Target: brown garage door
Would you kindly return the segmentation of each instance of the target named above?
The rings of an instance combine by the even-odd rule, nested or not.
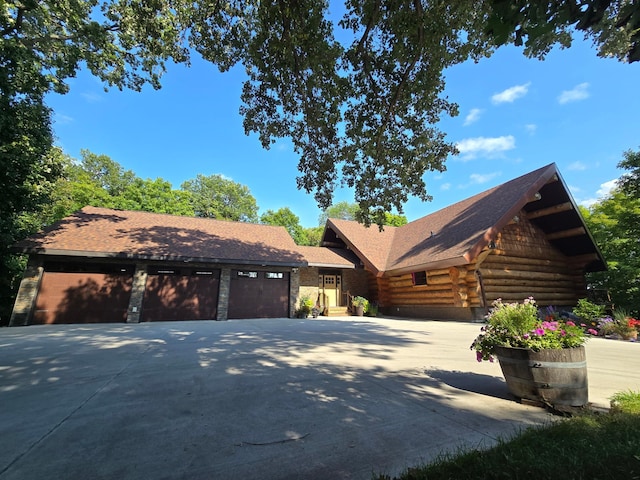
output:
[[[220,275],[219,270],[164,268],[149,269],[142,310],[142,321],[206,320],[216,319],[217,313],[219,282]]]
[[[37,324],[100,323],[125,322],[132,284],[132,277],[133,267],[117,266],[77,267],[88,271],[79,272],[59,271],[47,271],[47,265],[45,269],[36,301],[36,307],[32,323]]]
[[[244,271],[232,270],[231,275],[229,301],[228,318],[232,319],[253,318],[277,318],[289,316],[289,272]]]

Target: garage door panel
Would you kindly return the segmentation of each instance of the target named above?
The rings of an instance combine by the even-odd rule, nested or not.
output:
[[[186,275],[173,273],[167,274],[154,274],[148,276],[143,305],[143,321],[199,320],[215,319],[217,315],[217,310],[219,283],[219,272],[208,271],[199,273],[197,271]]]
[[[36,306],[32,323],[37,324],[95,323],[102,323],[125,322],[132,286],[132,276],[127,274],[72,272],[50,272],[44,271],[38,295],[36,301]]]
[[[231,271],[228,318],[232,319],[267,318],[289,317],[289,272],[237,271]]]

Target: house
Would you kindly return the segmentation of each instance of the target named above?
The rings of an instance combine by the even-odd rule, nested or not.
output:
[[[291,274],[307,264],[287,231],[282,227],[160,214],[85,207],[80,211],[56,223],[41,233],[28,238],[15,246],[18,251],[29,254],[29,261],[20,288],[10,323],[14,325],[55,323],[124,322],[271,317],[288,317],[293,310],[298,287]]]
[[[363,264],[368,276],[368,299],[377,302],[381,313],[413,317],[469,320],[480,319],[494,300],[517,301],[533,296],[540,306],[572,306],[586,295],[585,272],[605,270],[606,264],[555,164],[551,164],[541,168],[400,227],[368,228],[355,222],[331,219],[327,223],[321,245],[336,248],[345,248],[355,253]]]
[[[605,269],[605,263],[555,165],[551,164],[400,227],[368,228],[356,222],[328,219],[320,247],[298,247],[282,227],[88,207],[15,245],[15,250],[30,255],[11,319],[11,325],[58,323],[258,318],[292,317],[301,296],[309,296],[326,314],[344,313],[350,297],[359,294],[378,304],[381,313],[413,317],[470,320],[481,318],[492,301],[498,298],[517,301],[533,295],[540,305],[570,306],[586,295],[585,273]]]

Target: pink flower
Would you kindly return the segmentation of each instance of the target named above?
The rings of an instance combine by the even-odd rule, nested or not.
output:
[[[576,326],[574,322],[571,321],[567,321],[566,324],[568,326]]]
[[[536,328],[538,329],[535,329],[533,333],[534,333],[539,336],[543,336],[545,333],[544,329],[540,328]]]
[[[586,331],[592,335],[596,335],[597,337],[598,333],[596,330],[590,328]]]

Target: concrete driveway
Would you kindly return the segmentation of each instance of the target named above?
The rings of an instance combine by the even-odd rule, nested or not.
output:
[[[468,347],[478,332],[479,324],[354,318],[294,320],[290,319],[140,324],[32,326],[0,329],[0,479],[369,479],[373,473],[397,474],[406,468],[458,447],[484,448],[522,428],[549,422],[555,418],[542,409],[519,404],[509,397],[498,364],[478,363]],[[605,406],[613,392],[640,388],[640,345],[594,338],[587,345],[591,402]]]

